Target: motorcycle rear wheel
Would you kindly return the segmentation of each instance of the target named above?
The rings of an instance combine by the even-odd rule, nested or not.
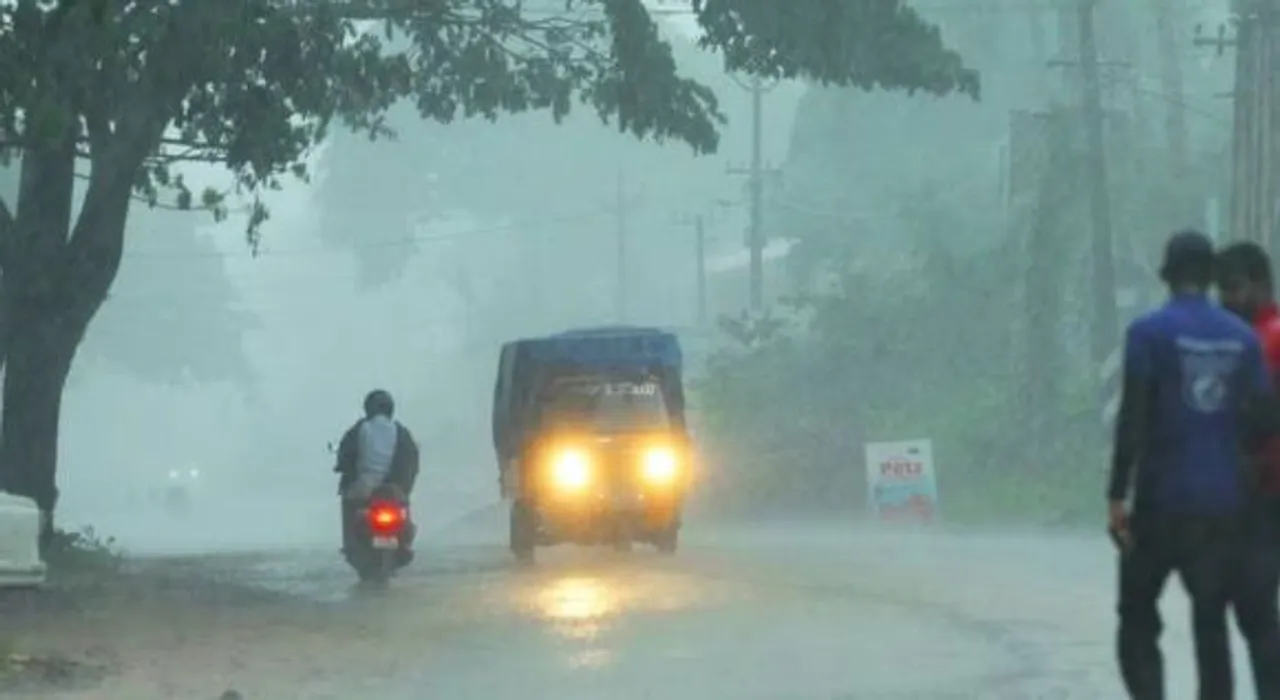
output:
[[[371,552],[362,566],[357,567],[357,573],[360,579],[364,583],[380,586],[387,585],[395,568],[395,550],[384,550]]]

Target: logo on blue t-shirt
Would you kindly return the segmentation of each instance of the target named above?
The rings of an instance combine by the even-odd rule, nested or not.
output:
[[[1239,371],[1244,350],[1243,343],[1233,340],[1202,340],[1179,335],[1175,340],[1182,374],[1183,401],[1187,408],[1196,413],[1208,415],[1220,413],[1228,407],[1231,380]]]

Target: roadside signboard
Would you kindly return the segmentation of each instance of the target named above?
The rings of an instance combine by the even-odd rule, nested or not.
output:
[[[865,446],[868,502],[872,514],[883,522],[932,522],[937,516],[938,492],[931,439],[869,443]]]

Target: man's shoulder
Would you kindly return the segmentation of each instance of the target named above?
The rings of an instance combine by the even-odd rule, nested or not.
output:
[[[402,422],[396,421],[395,426],[396,424],[397,431],[400,435],[405,437],[414,442],[414,437],[412,433]]]
[[[1256,338],[1256,332],[1254,326],[1236,313],[1229,310],[1219,305],[1213,304],[1208,306],[1208,313],[1212,313],[1224,327],[1229,328],[1232,333],[1242,337]]]
[[[1254,330],[1260,342],[1269,366],[1273,369],[1280,369],[1280,316],[1274,316],[1263,321],[1256,326]]]
[[[1248,346],[1260,346],[1260,336],[1252,325],[1237,315],[1220,307],[1213,307],[1215,312],[1219,315],[1218,320],[1222,328],[1224,339],[1237,340]]]
[[[1128,323],[1127,334],[1132,340],[1144,340],[1167,333],[1176,326],[1176,319],[1172,318],[1167,307],[1159,307],[1138,316]]]
[[[1263,339],[1265,343],[1273,343],[1280,344],[1280,315],[1275,315],[1268,318],[1257,324],[1254,329],[1258,336]]]
[[[1223,339],[1251,339],[1256,337],[1254,328],[1234,313],[1214,304],[1206,304],[1190,314],[1176,310],[1166,305],[1140,315],[1129,324],[1130,331],[1140,333],[1168,333],[1173,336],[1190,330],[1196,335],[1210,334],[1219,336]]]

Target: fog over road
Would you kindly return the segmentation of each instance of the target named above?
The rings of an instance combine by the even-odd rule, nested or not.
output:
[[[554,700],[907,698],[972,700],[1121,697],[1112,656],[1114,564],[1104,536],[886,533],[847,524],[689,528],[687,545],[672,559],[641,548],[630,554],[571,548],[546,549],[533,569],[517,568],[502,547],[499,515],[491,512],[465,528],[436,533],[424,542],[417,562],[384,592],[361,591],[334,551],[296,549],[274,554],[242,553],[182,557],[164,565],[202,567],[227,580],[284,594],[283,600],[309,605],[308,624],[285,635],[263,631],[260,652],[249,620],[234,636],[233,649],[206,648],[200,653],[248,699],[380,697],[389,700],[432,698]],[[1171,697],[1190,697],[1193,689],[1185,598],[1173,585],[1165,603]],[[214,697],[185,693],[177,679],[158,686],[105,684],[95,694],[167,688],[165,697]],[[1247,662],[1238,648],[1237,671],[1246,680]]]

